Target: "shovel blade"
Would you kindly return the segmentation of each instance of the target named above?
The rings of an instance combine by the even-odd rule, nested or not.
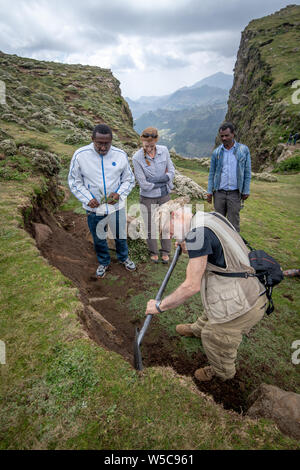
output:
[[[135,331],[134,351],[134,366],[136,370],[143,370],[142,357],[140,347],[138,341],[139,334],[139,330],[137,327]]]

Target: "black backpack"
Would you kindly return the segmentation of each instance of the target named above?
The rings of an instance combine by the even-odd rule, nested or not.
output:
[[[252,277],[257,277],[261,283],[266,287],[266,293],[269,303],[266,313],[269,315],[274,311],[274,306],[272,296],[273,287],[280,283],[284,277],[283,272],[278,262],[264,251],[262,250],[254,250],[244,238],[242,237],[243,240],[250,250],[249,257],[250,265],[255,269],[255,274],[245,272],[239,273],[224,273],[216,272],[214,273],[228,277],[241,277],[245,278]]]

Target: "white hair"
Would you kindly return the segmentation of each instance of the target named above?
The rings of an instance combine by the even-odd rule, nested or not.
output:
[[[186,214],[190,218],[192,215],[192,206],[187,204],[187,199],[179,198],[176,200],[172,200],[158,207],[155,211],[155,223],[161,237],[164,238],[170,238],[170,222],[172,214],[180,216],[184,219]]]

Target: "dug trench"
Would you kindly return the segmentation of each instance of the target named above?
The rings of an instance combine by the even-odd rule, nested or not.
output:
[[[112,262],[106,278],[97,279],[95,273],[98,263],[90,237],[85,215],[80,215],[70,211],[57,211],[53,213],[43,207],[35,206],[30,217],[26,217],[25,227],[34,239],[42,255],[78,288],[84,309],[80,316],[80,320],[89,337],[100,346],[119,354],[134,367],[133,348],[136,327],[140,328],[145,320],[140,315],[137,319],[131,311],[129,306],[132,296],[142,293],[149,282],[149,272],[145,268],[145,264],[138,264],[135,272],[128,272],[117,260],[112,250]],[[184,354],[178,346],[179,339],[176,335],[170,336],[161,325],[158,316],[154,316],[150,326],[144,338],[141,348],[144,367],[155,366],[170,366],[179,374],[193,377],[193,372],[198,368],[207,364],[207,360],[204,354],[200,351],[191,355]],[[230,409],[243,414],[247,409],[247,403],[244,384],[238,371],[235,377],[231,380],[224,382],[215,377],[211,382],[201,383],[194,380],[199,390],[212,396],[217,403],[221,403],[225,409]],[[141,304],[141,310],[146,307]]]

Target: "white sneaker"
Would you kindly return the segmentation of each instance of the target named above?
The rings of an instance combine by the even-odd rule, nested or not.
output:
[[[105,266],[100,264],[97,269],[96,271],[96,275],[98,278],[102,278],[104,277],[109,266],[110,265]]]
[[[132,271],[136,270],[136,266],[134,262],[128,257],[124,262],[121,262],[128,271]]]

